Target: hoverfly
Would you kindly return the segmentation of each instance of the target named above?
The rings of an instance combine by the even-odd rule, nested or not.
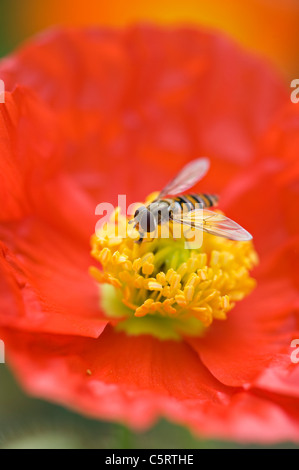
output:
[[[208,170],[210,165],[208,158],[199,158],[188,163],[160,192],[157,198],[152,202],[145,206],[141,206],[135,211],[134,218],[128,223],[134,223],[134,227],[138,226],[138,230],[140,235],[139,243],[141,243],[145,235],[156,231],[157,227],[170,221],[185,225],[218,236],[237,241],[247,241],[253,238],[247,231],[234,221],[223,215],[208,209],[216,206],[218,201],[218,196],[204,193],[181,195],[186,191],[192,187],[200,180],[204,177]]]

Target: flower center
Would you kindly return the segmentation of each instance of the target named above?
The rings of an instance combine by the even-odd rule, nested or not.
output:
[[[120,215],[117,208],[110,223],[106,223],[92,238],[92,255],[100,264],[99,268],[92,266],[89,272],[101,286],[101,306],[107,317],[118,331],[124,331],[129,334],[151,334],[161,339],[180,339],[183,335],[200,336],[210,327],[214,320],[225,320],[228,312],[232,309],[236,302],[242,300],[255,287],[255,280],[249,276],[249,271],[257,262],[257,255],[251,242],[236,242],[204,233],[201,247],[197,249],[186,248],[185,239],[164,238],[146,239],[140,244],[134,242],[138,237],[138,232],[129,226],[127,217]],[[115,222],[118,232],[125,228],[130,236],[120,237],[115,232]]]

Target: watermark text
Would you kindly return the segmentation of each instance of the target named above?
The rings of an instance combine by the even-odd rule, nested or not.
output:
[[[5,103],[5,86],[4,81],[0,79],[0,103]]]
[[[3,363],[5,363],[5,348],[4,341],[2,340],[0,340],[0,364]]]
[[[293,339],[290,346],[291,348],[295,348],[294,351],[292,351],[290,358],[292,363],[296,364],[299,363],[299,339]]]
[[[290,96],[292,103],[296,103],[295,104],[299,102],[299,79],[293,79],[291,83],[291,88],[294,88]]]
[[[95,228],[96,235],[100,237],[106,234],[111,238],[131,238],[137,241],[149,236],[151,239],[158,238],[168,238],[178,239],[183,238],[185,242],[185,247],[189,249],[196,249],[202,247],[203,237],[203,231],[196,229],[195,224],[190,215],[190,209],[187,204],[168,204],[163,201],[156,201],[145,206],[140,203],[136,203],[130,204],[127,208],[126,199],[126,195],[118,195],[118,211],[111,203],[105,202],[101,203],[96,206],[95,212],[100,218],[97,222]],[[197,220],[201,220],[200,216],[203,208],[200,204],[196,211]],[[129,225],[119,218],[119,214],[130,218]]]

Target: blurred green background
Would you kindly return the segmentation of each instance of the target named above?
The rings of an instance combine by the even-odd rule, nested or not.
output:
[[[287,80],[294,78],[299,74],[298,45],[299,3],[295,0],[278,0],[271,2],[264,0],[245,0],[241,3],[237,0],[214,0],[210,2],[199,0],[183,2],[177,0],[160,2],[154,0],[150,2],[131,1],[99,2],[95,0],[75,3],[69,0],[54,0],[50,1],[30,0],[0,0],[0,56],[6,55],[29,37],[48,27],[56,25],[65,26],[107,25],[121,26],[138,21],[147,21],[165,24],[192,23],[219,28],[232,36],[247,48],[266,56],[278,67]],[[92,420],[55,405],[29,397],[20,389],[5,364],[0,364],[0,448],[171,448],[249,448],[260,447],[255,445],[243,445],[227,442],[201,440],[193,436],[185,429],[162,420],[148,432],[138,434],[131,432],[120,425]],[[285,443],[274,447],[295,448],[295,444]]]

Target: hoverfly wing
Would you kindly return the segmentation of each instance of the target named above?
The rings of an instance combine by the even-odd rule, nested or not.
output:
[[[205,209],[196,209],[198,210],[191,211],[185,214],[175,215],[172,220],[175,222],[199,229],[214,235],[237,241],[248,241],[252,239],[251,234],[238,224],[224,215]]]
[[[161,191],[157,198],[160,199],[168,195],[172,196],[183,193],[188,189],[195,185],[207,172],[209,168],[210,164],[208,158],[200,158],[190,162],[186,165],[183,168]]]

